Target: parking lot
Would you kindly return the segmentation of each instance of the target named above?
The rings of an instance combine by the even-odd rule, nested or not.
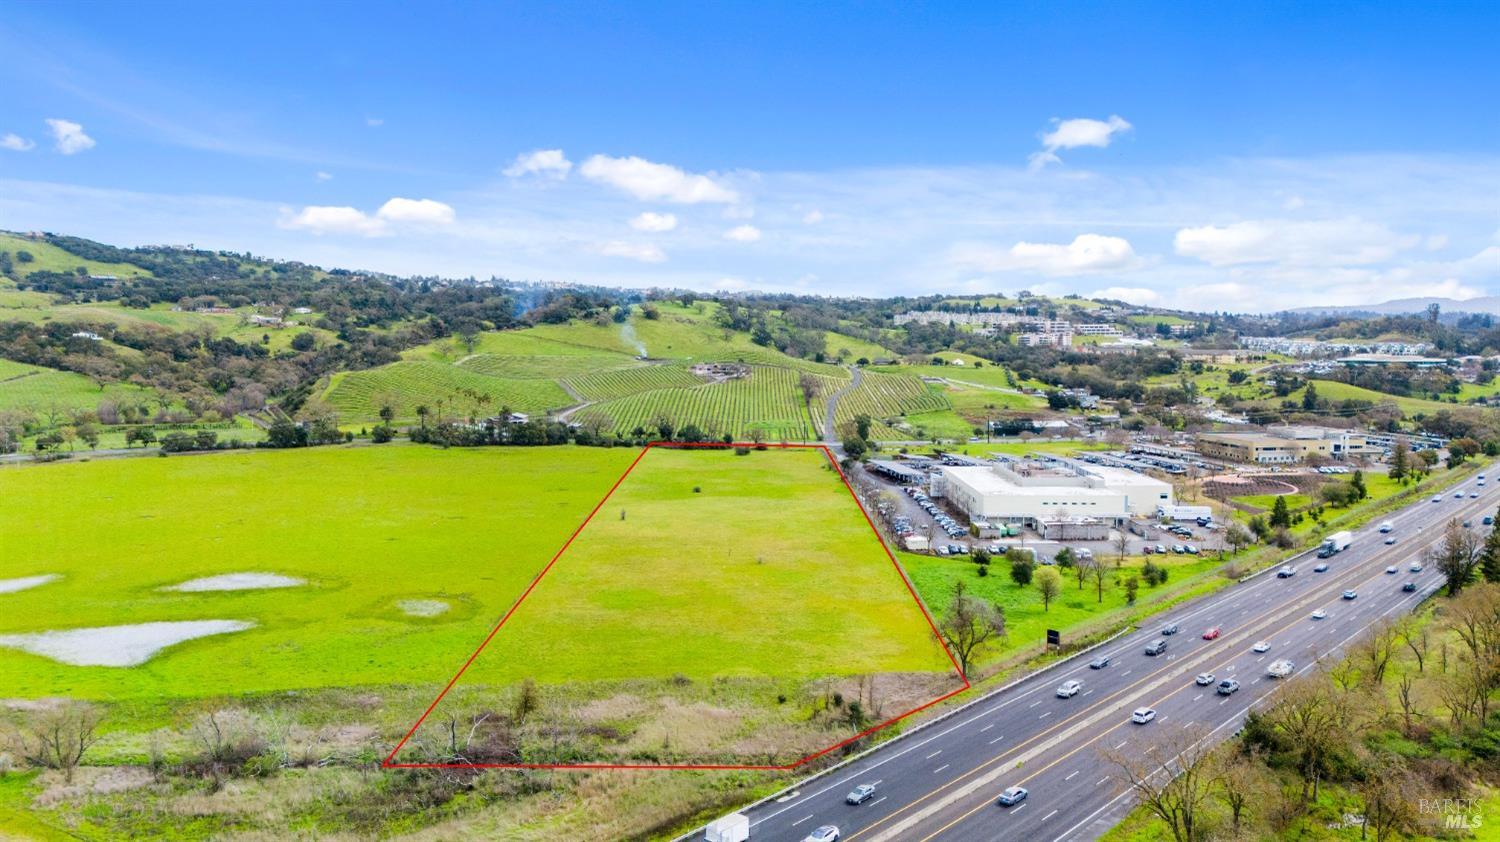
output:
[[[1043,540],[1035,531],[1015,526],[1016,535],[998,538],[972,538],[967,517],[945,505],[943,500],[930,497],[917,485],[904,485],[866,471],[863,482],[875,504],[873,512],[898,546],[905,548],[904,537],[915,534],[929,539],[932,553],[938,555],[966,555],[980,545],[994,554],[1001,554],[1011,547],[1024,547],[1035,552],[1040,563],[1051,563],[1063,547],[1091,552],[1095,558],[1107,560],[1118,556],[1119,550],[1115,538],[1119,531],[1113,528],[1107,540]],[[1161,554],[1190,555],[1217,550],[1222,533],[1186,522],[1169,526],[1154,525],[1154,536],[1147,538],[1128,532],[1126,554],[1131,556]]]

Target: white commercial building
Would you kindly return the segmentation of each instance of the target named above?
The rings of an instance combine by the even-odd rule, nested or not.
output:
[[[1047,462],[1009,461],[981,467],[942,467],[937,491],[966,512],[971,520],[1035,523],[1043,519],[1086,517],[1115,522],[1133,516],[1154,516],[1159,506],[1174,504],[1171,484],[1128,470],[1053,459]]]

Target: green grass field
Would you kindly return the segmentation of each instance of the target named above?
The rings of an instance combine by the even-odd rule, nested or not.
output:
[[[410,422],[417,420],[416,407],[426,405],[435,417],[442,402],[444,417],[496,414],[503,408],[524,412],[538,412],[562,407],[574,402],[554,381],[534,378],[520,379],[492,376],[459,366],[427,361],[402,361],[375,369],[335,373],[321,398],[336,409],[344,422],[376,420],[382,405],[392,406],[398,420]]]
[[[638,453],[634,449],[544,448],[445,450],[393,445],[290,451],[264,451],[0,468],[0,487],[29,505],[0,510],[0,579],[56,574],[59,581],[0,597],[0,635],[186,619],[255,622],[254,629],[178,644],[137,667],[79,667],[0,647],[0,683],[12,697],[71,696],[110,699],[169,699],[303,689],[445,682]],[[526,662],[489,658],[470,671],[474,681],[508,681],[523,675],[551,682],[630,676],[785,674],[797,671],[942,670],[946,661],[858,509],[819,452],[651,452],[509,627],[511,651],[546,655]],[[210,593],[165,592],[159,589],[194,578],[237,572],[275,573],[308,581],[298,588]],[[450,610],[431,618],[407,616],[397,604],[410,598],[443,602]]]
[[[865,519],[820,450],[754,451],[742,457],[729,451],[652,448],[465,675],[465,682],[512,681],[530,677],[546,682],[649,677],[807,677],[888,672],[945,672],[950,664]]]
[[[101,384],[82,374],[0,360],[0,410],[23,410],[44,413],[54,409],[64,411],[96,408],[101,401],[112,401],[123,404],[153,404],[156,394],[153,390],[122,383]]]
[[[24,277],[34,271],[72,272],[80,266],[85,267],[89,274],[112,275],[122,278],[151,275],[148,271],[132,264],[99,262],[81,258],[47,242],[0,232],[0,251],[9,252],[13,258],[18,251],[29,252],[35,259],[28,263],[13,260],[17,273]]]

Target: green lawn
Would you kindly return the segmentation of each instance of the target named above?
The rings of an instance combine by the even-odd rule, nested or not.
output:
[[[89,274],[112,275],[122,278],[151,275],[148,271],[132,264],[99,262],[81,258],[47,242],[6,233],[0,233],[0,251],[9,252],[12,256],[15,269],[19,275],[24,276],[34,271],[46,271],[70,273],[80,266],[85,267]],[[35,258],[32,262],[24,263],[14,259],[18,250],[30,253]]]
[[[0,509],[0,579],[58,574],[62,580],[0,597],[0,635],[183,619],[253,621],[254,629],[178,644],[137,667],[78,667],[11,649],[0,649],[0,684],[9,696],[161,700],[282,690],[444,682],[636,456],[635,449],[555,448],[436,449],[391,445],[0,467],[0,487],[27,506]],[[817,671],[942,670],[945,660],[864,519],[819,452],[652,452],[516,617],[500,650],[529,658],[486,658],[470,672],[477,681],[507,681],[523,675],[554,681],[633,676],[807,674]],[[306,586],[285,589],[181,594],[158,589],[194,578],[236,572],[275,573],[307,580]],[[409,598],[440,601],[450,610],[431,619],[406,616],[397,604]]]
[[[1001,558],[991,564],[990,576],[977,576],[978,566],[966,558],[947,558],[902,552],[899,557],[928,606],[939,615],[945,610],[958,582],[962,581],[970,594],[996,603],[1004,607],[1008,636],[1004,646],[993,649],[987,660],[996,660],[1020,650],[1037,648],[1045,643],[1047,628],[1066,630],[1086,625],[1109,612],[1127,607],[1124,588],[1115,584],[1114,556],[1100,557],[1109,569],[1101,602],[1091,578],[1080,589],[1073,570],[1058,570],[1063,576],[1063,590],[1049,608],[1044,609],[1036,585],[1018,586],[1010,579],[1008,563]],[[1214,555],[1153,557],[1153,561],[1170,569],[1169,583],[1153,590],[1141,584],[1137,599],[1142,602],[1163,593],[1179,590],[1189,580],[1222,564]],[[1143,558],[1127,557],[1120,573],[1121,581],[1139,573]]]
[[[23,410],[42,413],[54,410],[65,411],[96,408],[101,401],[112,401],[122,404],[144,404],[153,406],[156,394],[153,390],[122,383],[101,384],[82,374],[0,360],[0,410]]]

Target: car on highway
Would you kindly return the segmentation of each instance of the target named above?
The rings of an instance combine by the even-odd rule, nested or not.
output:
[[[1167,624],[1162,630],[1162,635],[1169,636],[1177,634],[1179,630],[1179,626],[1176,624]]]
[[[1232,694],[1238,690],[1240,686],[1236,680],[1232,679],[1225,679],[1220,681],[1216,689],[1217,694],[1227,696]]]
[[[1252,651],[1256,653],[1263,653],[1269,651],[1271,644],[1267,641],[1262,640],[1255,643],[1252,648]]]
[[[1357,592],[1352,589],[1347,589],[1342,594],[1342,598],[1345,600],[1353,600],[1357,598]]]
[[[1487,526],[1494,524],[1494,517],[1487,515],[1482,518],[1482,524]]]
[[[1325,562],[1321,562],[1313,568],[1314,572],[1319,573],[1325,572],[1329,569],[1329,565]]]
[[[1319,620],[1326,619],[1328,613],[1323,609],[1317,609],[1312,613],[1311,618],[1314,620]]]
[[[876,788],[873,784],[859,784],[846,795],[846,803],[852,805],[858,805],[868,800],[874,796]]]
[[[1098,670],[1105,668],[1109,665],[1110,661],[1109,656],[1101,656],[1091,661],[1089,664],[1090,669]]]
[[[1136,709],[1132,714],[1131,721],[1136,724],[1145,724],[1155,719],[1156,715],[1156,711],[1152,708],[1146,707],[1142,707]]]
[[[1464,492],[1460,490],[1454,494],[1454,499],[1462,499],[1464,496]]]
[[[1156,640],[1146,646],[1144,650],[1145,654],[1149,656],[1156,656],[1161,654],[1167,650],[1167,641],[1163,640]]]
[[[1385,572],[1387,574],[1394,574],[1398,572],[1398,568],[1393,565],[1386,567]]]
[[[1414,573],[1423,571],[1423,564],[1419,561],[1413,561],[1409,567],[1409,571]]]
[[[1221,633],[1220,627],[1217,626],[1211,627],[1204,631],[1202,635],[1202,639],[1207,640],[1213,640],[1218,638]]]
[[[1008,807],[1017,804],[1025,799],[1029,794],[1028,790],[1022,787],[1015,786],[1007,789],[999,796],[998,803],[999,805]]]
[[[1267,674],[1272,677],[1277,678],[1284,678],[1292,674],[1296,670],[1293,661],[1282,659],[1274,662],[1268,667]]]
[[[1214,681],[1215,677],[1213,673],[1200,673],[1195,678],[1195,683],[1200,686],[1206,686],[1212,684]]]
[[[1392,532],[1394,527],[1392,522],[1387,520],[1381,523],[1378,531],[1381,533],[1388,533]]]
[[[1398,540],[1394,537],[1387,537],[1384,542],[1385,545],[1394,545]]]
[[[1402,588],[1403,592],[1416,592],[1417,587],[1415,582],[1406,582]]]
[[[1076,680],[1069,680],[1058,686],[1056,690],[1056,696],[1059,698],[1070,698],[1075,695],[1081,690],[1082,684]]]
[[[1442,500],[1441,495],[1434,495],[1431,499],[1431,503],[1440,503]]]
[[[1277,578],[1290,578],[1294,576],[1296,572],[1296,566],[1288,565],[1280,568],[1277,573]]]
[[[1465,528],[1469,528],[1471,525],[1471,521],[1467,519],[1462,522],[1462,526]]]
[[[1477,499],[1480,495],[1476,492],[1471,492],[1468,496],[1472,499]]]
[[[840,831],[835,825],[824,825],[815,829],[804,838],[802,842],[837,842],[840,838]]]

